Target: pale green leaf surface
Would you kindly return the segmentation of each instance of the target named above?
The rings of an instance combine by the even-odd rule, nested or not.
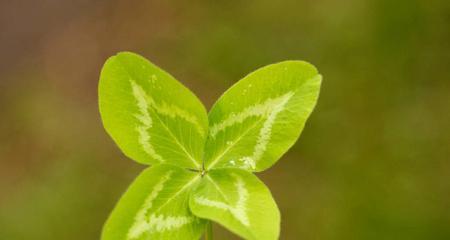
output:
[[[272,165],[295,143],[316,103],[320,89],[321,76],[311,64],[300,61],[287,61],[263,67],[248,75],[226,91],[214,105],[208,116],[203,106],[196,96],[171,76],[142,57],[132,53],[121,53],[108,59],[102,70],[99,86],[99,103],[101,116],[106,130],[125,154],[138,162],[156,165],[143,171],[119,201],[105,225],[102,234],[102,240],[198,239],[204,231],[206,219],[216,221],[238,235],[246,239],[270,240],[279,238],[280,213],[269,190],[252,172],[263,171]],[[203,173],[195,172],[182,168],[194,168]]]
[[[246,170],[236,169],[224,169],[213,169],[203,177],[200,183],[192,192],[190,198],[190,209],[197,216],[215,221],[219,223],[238,235],[246,239],[259,240],[267,240],[278,239],[280,226],[280,215],[276,204],[268,188],[254,175]]]
[[[124,153],[124,154],[138,162],[148,164],[170,164],[190,168],[200,168],[202,164],[202,159],[208,124],[207,114],[205,108],[195,95],[170,75],[137,54],[122,52],[108,59],[102,70],[99,85],[99,105],[104,127]]]
[[[122,197],[111,214],[104,227],[101,240],[138,240],[157,239],[164,240],[171,239],[188,240],[199,239],[204,230],[206,221],[192,215],[188,207],[191,188],[195,186],[200,179],[200,175],[174,166],[166,165],[155,165],[143,171],[136,179]]]
[[[263,67],[251,73],[238,82],[222,95],[212,108],[209,114],[209,132],[205,150],[205,165],[207,169],[220,168],[240,168],[252,171],[262,171],[274,164],[297,140],[307,119],[315,106],[319,93],[321,81],[321,76],[311,64],[301,61],[286,61]]]

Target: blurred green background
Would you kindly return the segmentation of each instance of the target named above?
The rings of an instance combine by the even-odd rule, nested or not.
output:
[[[282,212],[281,239],[427,239],[450,240],[450,0],[391,0],[211,1],[63,0],[0,0],[0,240],[98,239],[102,225],[121,194],[144,167],[124,157],[103,129],[97,107],[97,87],[99,72],[106,58],[122,50],[134,51],[143,55],[172,74],[194,91],[209,108],[222,92],[250,71],[267,64],[288,59],[306,60],[316,65],[324,78],[320,100],[298,143],[269,171],[259,174],[270,188]],[[219,226],[215,226],[216,239],[238,239]]]

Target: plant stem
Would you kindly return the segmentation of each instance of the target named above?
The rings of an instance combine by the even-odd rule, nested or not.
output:
[[[213,233],[212,222],[210,221],[208,221],[206,228],[205,240],[213,240]]]

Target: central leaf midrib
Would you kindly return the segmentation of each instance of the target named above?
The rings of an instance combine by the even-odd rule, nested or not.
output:
[[[174,140],[177,145],[181,148],[190,160],[194,163],[195,167],[200,167],[200,165],[195,159],[185,148],[178,140],[177,138],[168,127],[164,121],[162,121],[162,120],[156,112],[156,111],[152,109],[152,111],[156,114],[154,114],[161,123],[161,124],[164,128],[170,135]]]
[[[186,188],[193,184],[197,179],[199,176],[200,175],[196,175],[190,180],[181,188],[173,195],[168,199],[161,205],[156,208],[154,212],[158,212],[165,206],[170,202],[177,196],[183,192],[184,192]]]
[[[214,180],[208,175],[205,176],[208,178],[208,179],[214,186],[223,197],[225,201],[229,204],[230,204],[230,202],[227,196],[223,192]]]
[[[261,118],[254,122],[248,129],[244,131],[242,135],[235,139],[233,143],[228,146],[212,161],[211,162],[208,167],[208,169],[210,169],[216,165],[218,161],[222,159],[225,154],[241,140],[246,134],[252,130],[264,119],[266,118],[262,117]]]
[[[173,134],[166,124],[161,120],[159,116],[156,112],[152,107],[149,107],[149,109],[153,111],[157,117],[158,119],[162,124],[162,125],[170,135],[175,141],[176,144],[180,146],[180,147],[185,153],[190,160],[192,160],[192,161],[197,168],[202,167],[184,147]],[[120,64],[129,77],[134,80],[138,78],[134,77],[126,67],[126,63],[124,62],[119,58],[117,58],[119,62],[122,62],[122,64]]]
[[[213,178],[208,175],[207,176],[207,177],[214,186],[223,197],[224,199],[228,204],[229,205],[231,205],[230,201],[227,196],[220,188],[216,182],[215,182]],[[253,237],[256,239],[255,235],[251,231],[246,228],[244,228],[246,232],[247,232]],[[231,210],[226,210],[229,211]]]

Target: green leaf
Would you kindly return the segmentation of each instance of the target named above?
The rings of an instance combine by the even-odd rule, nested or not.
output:
[[[155,165],[143,171],[129,188],[119,201],[106,223],[103,229],[101,240],[135,240],[158,239],[176,239],[185,240],[199,239],[205,228],[206,221],[195,217],[190,211],[188,206],[190,189],[200,180],[200,175],[177,167],[166,165]]]
[[[270,167],[295,143],[316,103],[320,89],[321,77],[314,66],[308,63],[300,61],[287,61],[270,65],[259,69],[245,77],[225,92],[215,104],[209,114],[209,132],[205,150],[205,165],[207,169],[218,168],[240,168],[252,171],[261,171]]]
[[[208,172],[202,179],[200,183],[192,192],[189,203],[190,208],[193,213],[199,217],[214,220],[240,236],[246,239],[265,240],[278,239],[280,224],[280,215],[276,204],[268,188],[253,174],[241,169],[216,169]]]
[[[132,53],[124,52],[109,58],[102,69],[99,86],[99,107],[105,129],[127,156],[141,163],[150,164],[157,164],[162,163],[175,165],[188,168],[201,168],[204,145],[207,131],[208,121],[205,108],[195,95],[170,75],[140,56]]]

